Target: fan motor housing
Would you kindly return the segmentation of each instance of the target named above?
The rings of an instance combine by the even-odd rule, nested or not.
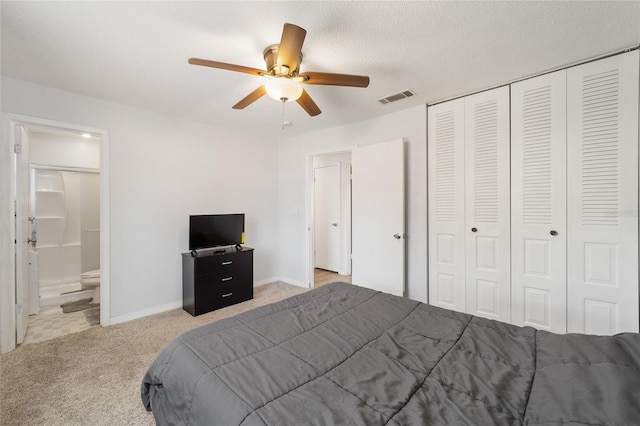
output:
[[[266,68],[269,73],[273,75],[286,75],[294,77],[298,75],[299,71],[299,65],[302,61],[303,57],[302,51],[300,54],[298,65],[294,70],[284,68],[284,70],[279,69],[277,61],[279,49],[279,44],[273,44],[264,49],[263,54],[264,59],[266,63]]]

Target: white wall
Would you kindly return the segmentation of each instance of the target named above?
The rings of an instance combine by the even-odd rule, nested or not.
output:
[[[280,274],[283,280],[300,285],[306,285],[305,257],[306,253],[305,195],[307,154],[341,149],[358,145],[363,146],[402,138],[407,142],[407,184],[406,188],[407,204],[407,264],[408,298],[427,302],[427,246],[426,137],[426,107],[422,105],[372,120],[310,133],[284,140],[279,143],[280,235]]]
[[[31,164],[50,165],[70,167],[87,168],[100,169],[100,143],[99,138],[85,139],[79,136],[75,137],[55,134],[49,134],[31,130],[29,133],[29,160]]]
[[[11,113],[104,129],[109,132],[110,155],[111,318],[131,318],[164,307],[181,305],[181,253],[188,249],[188,214],[242,212],[246,214],[246,244],[254,248],[254,281],[261,282],[277,277],[278,219],[277,146],[275,142],[202,124],[8,78],[2,77],[2,112]],[[7,172],[11,154],[7,139],[3,138],[0,158],[2,203],[0,236],[10,235],[9,202],[5,192],[10,183]],[[10,275],[3,272],[0,287],[3,296]],[[0,254],[8,252],[6,245]]]

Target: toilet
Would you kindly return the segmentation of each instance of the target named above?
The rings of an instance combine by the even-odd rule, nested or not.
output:
[[[82,290],[93,290],[93,303],[100,303],[100,269],[85,272],[81,274],[81,278],[80,280]]]

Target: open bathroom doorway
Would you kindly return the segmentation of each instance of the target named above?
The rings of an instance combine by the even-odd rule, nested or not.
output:
[[[11,116],[8,121],[12,131],[10,136],[15,142],[14,182],[15,210],[15,273],[13,330],[15,334],[9,336],[3,316],[2,352],[6,352],[17,344],[36,342],[82,330],[96,324],[109,325],[108,236],[108,177],[104,173],[105,164],[108,174],[108,143],[106,131],[27,117]]]
[[[80,331],[99,324],[100,244],[100,138],[88,133],[78,133],[36,126],[25,126],[29,147],[29,221],[30,246],[28,252],[29,311],[28,326],[25,332],[24,343],[32,343]]]

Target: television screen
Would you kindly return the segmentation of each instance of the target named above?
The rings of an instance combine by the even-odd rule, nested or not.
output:
[[[189,250],[214,247],[235,245],[244,243],[244,214],[217,214],[213,215],[191,215],[189,227]]]

